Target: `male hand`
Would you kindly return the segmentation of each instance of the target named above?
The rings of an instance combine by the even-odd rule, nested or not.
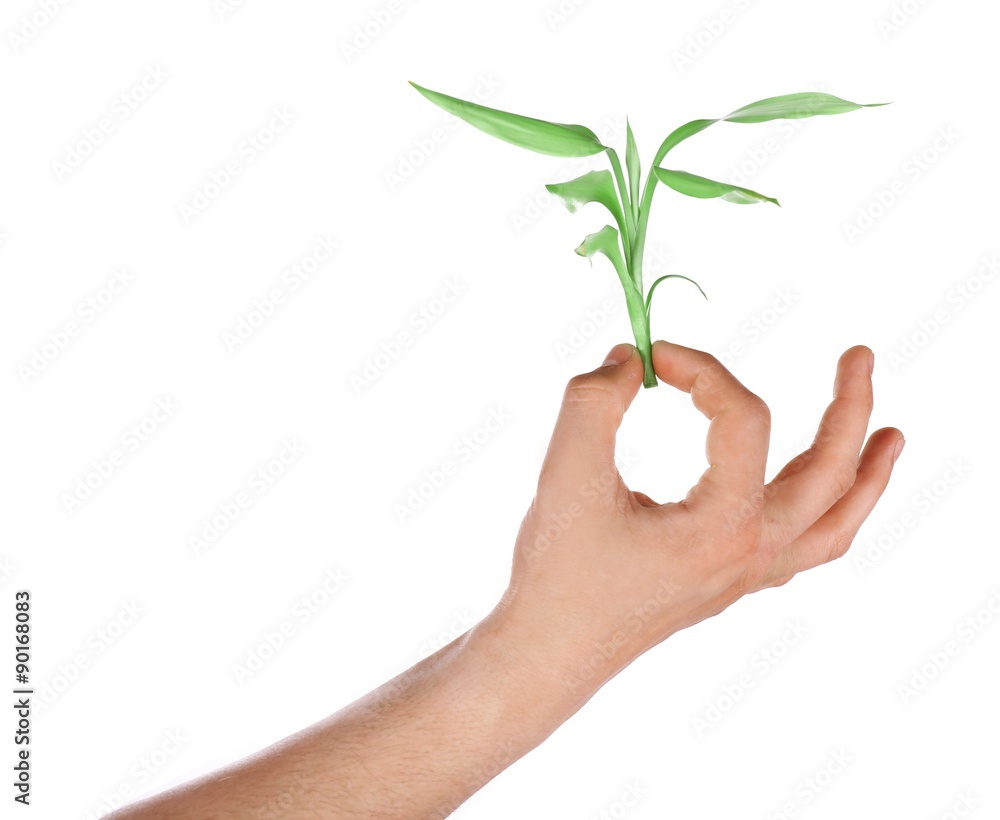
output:
[[[614,347],[603,367],[570,380],[533,501],[518,534],[510,586],[493,616],[500,629],[520,638],[507,641],[527,660],[560,676],[571,689],[584,682],[600,685],[639,655],[677,631],[720,612],[746,594],[785,583],[797,573],[843,556],[884,490],[904,441],[897,428],[882,428],[864,440],[873,402],[871,375],[875,358],[866,346],[854,346],[841,356],[834,381],[833,400],[822,417],[814,443],[765,484],[770,425],[769,407],[709,354],[658,340],[653,347],[653,365],[661,381],[690,394],[694,404],[710,421],[705,447],[709,466],[682,501],[659,503],[625,485],[614,464],[615,435],[643,380],[642,360],[632,345]]]

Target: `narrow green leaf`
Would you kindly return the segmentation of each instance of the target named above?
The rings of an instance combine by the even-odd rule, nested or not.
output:
[[[627,300],[633,300],[637,298],[641,307],[642,299],[627,271],[618,241],[619,237],[618,231],[611,225],[607,225],[599,231],[588,235],[581,244],[574,250],[578,255],[586,257],[592,261],[592,257],[598,253],[604,254],[613,264],[624,289]]]
[[[748,189],[726,183],[719,182],[682,171],[676,171],[657,167],[654,171],[657,179],[680,193],[697,198],[719,198],[737,204],[756,204],[762,202],[771,202],[780,206],[778,200]]]
[[[707,296],[698,283],[688,277],[678,274],[668,274],[658,278],[651,286],[647,295],[645,305],[645,310],[648,318],[650,313],[652,298],[654,291],[659,284],[667,279],[673,278],[677,278],[685,280],[695,285],[701,293],[703,297],[707,300]]]
[[[704,130],[720,120],[714,119],[701,119],[689,122],[679,127],[669,134],[661,145],[657,153],[654,161],[654,165],[658,164],[668,152],[681,142],[698,133]]]
[[[611,171],[605,170],[593,171],[575,179],[562,183],[549,184],[545,186],[546,190],[562,199],[569,211],[573,213],[585,204],[596,202],[604,205],[616,221],[622,234],[626,231],[624,215],[615,190],[615,184]]]
[[[566,157],[578,157],[594,155],[606,149],[595,134],[585,126],[554,123],[501,111],[429,90],[411,82],[410,84],[426,98],[448,112],[490,135],[523,148],[547,155]]]
[[[787,95],[767,98],[742,107],[722,118],[694,120],[676,129],[662,143],[654,161],[654,165],[659,163],[676,145],[717,122],[758,123],[779,119],[798,119],[821,115],[830,115],[850,112],[861,108],[882,106],[887,103],[867,104],[857,104],[826,93],[816,92],[800,92]]]
[[[631,259],[631,250],[635,227],[629,202],[629,195],[625,178],[621,163],[617,153],[613,148],[607,148],[606,152],[612,167],[614,177],[618,190],[619,199],[625,219],[625,230],[620,234],[627,261]]]
[[[822,115],[832,115],[850,112],[861,108],[882,106],[886,104],[857,104],[826,93],[814,92],[802,92],[768,98],[746,105],[723,118],[724,121],[740,123],[759,123],[779,119],[796,119]]]
[[[641,168],[638,150],[630,124],[627,118],[626,166],[628,171],[629,183],[630,203],[633,222],[637,220],[639,199],[641,194],[639,189]]]

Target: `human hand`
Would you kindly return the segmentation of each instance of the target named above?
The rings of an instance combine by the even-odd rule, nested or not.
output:
[[[659,504],[626,486],[614,464],[615,437],[624,415],[643,381],[643,363],[632,345],[613,348],[604,367],[570,380],[541,473],[537,492],[518,534],[509,589],[490,618],[524,659],[557,675],[572,689],[585,682],[600,685],[641,654],[675,632],[718,613],[746,594],[788,582],[795,574],[842,556],[886,487],[904,439],[896,428],[881,428],[864,441],[873,402],[871,376],[875,357],[864,345],[848,349],[838,361],[833,400],[822,417],[813,445],[788,463],[769,483],[764,480],[770,430],[769,408],[709,354],[659,340],[653,347],[653,364],[660,380],[690,394],[695,407],[710,419],[706,445],[708,468],[682,501]]]
[[[494,776],[542,742],[609,679],[639,655],[677,631],[721,611],[743,595],[787,581],[798,572],[842,555],[886,486],[902,437],[893,427],[874,432],[859,456],[872,406],[871,350],[856,346],[840,357],[832,402],[823,417],[814,444],[764,484],[771,416],[766,406],[708,354],[659,341],[652,348],[654,369],[661,380],[691,394],[694,405],[710,419],[706,449],[709,467],[682,501],[660,504],[626,487],[614,464],[615,437],[620,424],[643,379],[642,359],[631,345],[616,346],[605,366],[570,381],[533,500],[518,535],[510,584],[498,607],[469,631],[377,689],[321,721],[236,764],[124,808],[116,818],[256,816],[281,799],[283,816],[445,817]]]

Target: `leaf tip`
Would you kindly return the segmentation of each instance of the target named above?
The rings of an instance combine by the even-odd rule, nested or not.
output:
[[[407,80],[408,84],[419,93],[424,97],[428,99],[433,101],[432,92],[428,89],[422,86],[411,80]]]

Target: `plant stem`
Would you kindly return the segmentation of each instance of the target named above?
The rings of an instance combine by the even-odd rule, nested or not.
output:
[[[628,312],[637,348],[643,361],[644,369],[644,387],[656,387],[658,383],[652,364],[649,320],[643,297],[641,269],[637,270],[633,262],[637,246],[636,225],[633,206],[625,180],[618,154],[610,147],[607,151],[611,163],[619,192],[626,225],[626,232],[622,237],[624,270],[619,270],[619,274],[625,294]],[[641,262],[642,253],[640,249],[639,258]]]
[[[645,388],[652,388],[658,386],[658,379],[653,367],[650,334],[648,318],[644,318],[641,325],[644,332],[640,334],[636,332],[637,347],[643,360],[644,370],[644,379],[643,384]],[[632,329],[635,331],[635,324]]]
[[[644,251],[649,215],[653,196],[657,182],[654,170],[669,148],[665,140],[649,168],[643,189],[642,200],[639,206],[639,216],[636,226],[631,255],[628,259],[631,272],[639,292],[643,294],[643,275]],[[652,366],[651,341],[651,332],[648,312],[644,308],[642,320],[644,330],[643,339],[639,339],[640,333],[636,333],[637,343],[643,356],[644,366],[644,386],[648,388],[657,385],[657,378]],[[633,330],[637,325],[633,319]]]
[[[645,240],[650,209],[653,196],[658,180],[654,172],[668,152],[679,142],[709,126],[718,120],[702,120],[689,123],[675,130],[661,144],[649,168],[643,190],[633,244],[633,250],[629,260],[635,275],[638,289],[642,292],[642,270]],[[691,128],[697,126],[696,130]]]
[[[635,230],[631,253],[627,258],[630,275],[642,300],[643,290],[643,273],[642,268],[649,209],[656,180],[651,167],[643,191],[642,201],[638,210],[639,215]],[[630,305],[630,317],[638,349],[642,357],[644,366],[644,387],[649,388],[657,386],[658,382],[652,363],[651,336],[649,317],[643,300],[641,315],[634,315]]]
[[[626,261],[630,260],[632,255],[633,239],[635,232],[635,223],[632,216],[632,210],[621,164],[616,151],[609,147],[607,150],[619,190],[626,230],[622,238]]]
[[[649,317],[644,304],[641,292],[634,288],[626,273],[621,277],[625,292],[627,308],[637,347],[642,358],[644,367],[644,386],[648,388],[657,386],[658,382],[652,363]]]

